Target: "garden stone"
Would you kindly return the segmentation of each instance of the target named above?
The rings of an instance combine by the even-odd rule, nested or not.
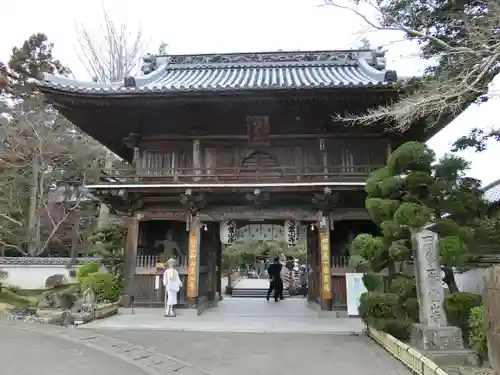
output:
[[[483,297],[485,312],[485,317],[487,330],[488,350],[489,361],[492,369],[496,375],[500,375],[500,291],[500,266],[495,266],[488,269],[486,276],[485,289],[484,287]]]
[[[431,230],[425,229],[413,234],[412,238],[415,256],[414,268],[417,285],[417,293],[419,304],[419,323],[414,323],[412,327],[411,338],[412,345],[421,350],[425,351],[426,355],[436,362],[441,365],[462,364],[469,364],[474,365],[478,363],[478,357],[473,351],[465,350],[461,331],[459,327],[448,326],[443,306],[444,294],[442,283],[438,246],[438,235]]]
[[[64,274],[55,274],[53,275],[48,277],[45,282],[45,286],[50,289],[62,284],[64,284],[66,280],[66,278]]]
[[[84,303],[83,298],[77,298],[73,305],[71,309],[72,312],[81,312],[83,309]]]
[[[60,325],[67,328],[68,327],[75,324],[75,317],[68,311],[64,311],[61,316],[60,323]]]

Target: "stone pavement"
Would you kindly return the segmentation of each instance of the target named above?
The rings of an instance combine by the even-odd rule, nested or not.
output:
[[[364,334],[362,322],[351,318],[318,317],[316,312],[308,308],[304,300],[292,298],[278,303],[247,299],[227,299],[217,308],[198,316],[185,310],[176,318],[164,318],[160,309],[138,309],[134,316],[127,310],[116,316],[75,328],[66,329],[42,324],[0,320],[0,374],[43,374],[58,375],[63,373],[102,375],[176,374],[181,375],[272,375],[276,374],[299,375],[310,373],[373,375],[411,375],[410,371]]]
[[[78,375],[125,375],[141,375],[147,373],[132,364],[77,343],[67,341],[35,331],[30,331],[19,329],[19,325],[10,326],[0,323],[0,374],[33,375],[61,375],[65,374]]]
[[[363,333],[364,325],[358,318],[337,318],[335,313],[320,317],[317,312],[308,308],[306,300],[299,298],[291,298],[277,303],[273,302],[268,302],[263,299],[236,299],[226,298],[217,308],[209,309],[198,317],[194,311],[186,310],[178,310],[177,318],[164,318],[162,309],[144,308],[136,308],[133,316],[130,309],[121,309],[118,315],[102,320],[93,322],[81,327],[87,329],[118,329],[163,330],[209,332],[266,333],[298,333],[321,334],[342,334]]]
[[[167,354],[214,375],[267,375],[284,374],[289,375],[322,374],[342,375],[346,374],[365,375],[412,375],[408,369],[366,336],[291,334],[231,333],[201,332],[147,331],[132,331],[106,330],[99,333],[133,343],[157,352]],[[277,361],[278,369],[274,368]]]
[[[16,321],[2,321],[0,325],[0,374],[33,375],[61,375],[65,374],[78,375],[142,375],[146,374],[155,375],[175,373],[181,375],[208,375],[209,373],[178,359],[152,351],[134,344],[76,328],[65,328],[49,325]]]

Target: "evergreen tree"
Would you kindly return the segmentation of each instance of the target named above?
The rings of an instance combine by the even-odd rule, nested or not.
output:
[[[372,173],[368,178],[365,189],[367,193],[366,207],[373,221],[379,226],[382,235],[360,234],[353,241],[352,247],[353,251],[352,262],[359,271],[365,272],[364,281],[368,291],[361,299],[360,314],[364,320],[378,328],[404,339],[408,337],[410,324],[418,320],[418,306],[415,280],[397,268],[413,258],[411,234],[429,225],[439,235],[438,248],[445,282],[451,293],[459,292],[453,273],[453,267],[463,265],[469,257],[469,250],[474,238],[474,227],[479,219],[484,217],[487,207],[479,181],[466,177],[465,173],[469,164],[461,158],[448,155],[436,161],[434,152],[423,143],[408,142],[396,149],[388,159],[387,166]],[[385,283],[378,273],[387,269],[388,276]]]

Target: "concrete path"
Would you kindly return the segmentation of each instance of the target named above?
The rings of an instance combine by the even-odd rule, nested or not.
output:
[[[405,367],[365,335],[335,335],[187,332],[139,330],[98,330],[75,328],[62,328],[34,323],[12,322],[0,322],[0,374],[79,375],[139,375],[143,374],[158,375],[162,374],[195,375],[273,375],[277,374],[300,375],[311,373],[373,375],[412,375]]]
[[[142,308],[136,309],[133,316],[130,309],[121,309],[118,315],[82,326],[85,329],[99,329],[177,331],[210,332],[269,333],[297,333],[320,334],[341,334],[362,333],[365,327],[359,318],[336,318],[334,313],[328,316],[319,317],[317,313],[307,307],[307,302],[300,298],[293,298],[278,302],[268,302],[263,299],[236,299],[226,298],[217,308],[209,309],[199,316],[192,310],[178,310],[177,318],[163,318],[163,309]]]
[[[281,374],[292,375],[317,374],[348,375],[411,375],[410,371],[369,338],[365,336],[290,334],[222,333],[208,332],[136,331],[106,330],[108,331],[95,331],[105,335],[136,344],[159,353],[164,353],[186,362],[195,367],[214,375],[272,375]]]
[[[47,335],[37,330],[21,330],[19,325],[7,325],[0,322],[0,373],[7,375],[11,374],[22,375],[64,375],[68,374],[75,375],[140,375],[149,373],[132,364],[81,344],[66,340],[53,335]]]

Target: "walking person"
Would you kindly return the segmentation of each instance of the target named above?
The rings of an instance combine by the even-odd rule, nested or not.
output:
[[[279,258],[275,258],[273,263],[268,267],[268,274],[270,279],[270,283],[266,298],[268,302],[272,293],[274,290],[274,299],[276,303],[278,300],[283,299],[283,283],[281,277],[282,264],[279,262]]]
[[[182,285],[178,271],[175,269],[176,259],[170,258],[166,263],[167,268],[164,273],[163,278],[163,284],[165,288],[165,317],[174,317],[176,316],[174,308],[177,303],[177,295]]]
[[[300,271],[300,277],[301,287],[302,293],[304,297],[307,297],[308,291],[308,274],[306,265],[302,265]]]

